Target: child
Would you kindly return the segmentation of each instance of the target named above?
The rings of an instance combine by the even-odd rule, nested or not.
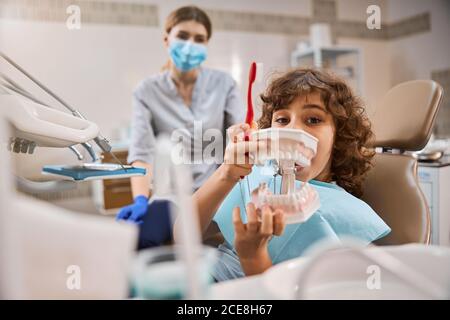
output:
[[[370,207],[357,197],[361,196],[363,179],[370,168],[373,152],[365,148],[366,143],[373,136],[362,105],[343,81],[324,72],[312,69],[298,69],[286,73],[273,81],[262,96],[262,115],[258,122],[259,129],[271,127],[301,129],[319,139],[317,152],[308,168],[296,167],[296,183],[307,180],[319,193],[321,207],[306,223],[285,225],[283,211],[263,207],[259,220],[254,204],[250,203],[245,207],[250,200],[246,184],[239,185],[240,176],[248,176],[251,190],[255,189],[262,182],[266,182],[272,189],[273,183],[280,187],[281,181],[274,181],[274,177],[265,175],[260,167],[252,166],[248,153],[266,147],[266,141],[244,141],[243,136],[251,130],[247,124],[235,125],[229,129],[230,142],[226,147],[223,164],[219,168],[195,194],[194,198],[198,205],[201,228],[205,235],[213,230],[220,231],[223,241],[219,248],[222,255],[213,276],[218,281],[264,272],[273,264],[301,256],[309,246],[323,239],[338,241],[343,236],[354,236],[367,244],[390,233],[390,229]],[[245,164],[236,163],[235,159],[241,159],[246,158]],[[247,223],[243,223],[242,215],[246,213]]]

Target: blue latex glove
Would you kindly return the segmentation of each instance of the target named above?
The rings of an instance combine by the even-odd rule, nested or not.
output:
[[[130,205],[123,207],[116,216],[116,220],[125,220],[131,222],[138,223],[138,224],[142,223],[142,219],[147,212],[148,206],[148,201],[147,197],[143,195],[139,195],[134,199],[134,203]]]

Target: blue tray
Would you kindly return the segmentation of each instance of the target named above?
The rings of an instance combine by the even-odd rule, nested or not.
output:
[[[142,176],[146,174],[146,169],[140,168],[131,167],[127,167],[126,170],[122,169],[110,170],[98,170],[90,169],[86,168],[81,165],[49,165],[43,167],[42,172],[48,174],[53,174],[68,177],[74,180],[78,181],[87,180],[110,179],[126,178],[133,176]]]

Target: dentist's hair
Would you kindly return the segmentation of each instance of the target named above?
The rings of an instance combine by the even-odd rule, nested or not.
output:
[[[283,74],[272,81],[261,98],[263,102],[262,109],[262,115],[258,122],[259,129],[271,127],[273,112],[285,108],[297,97],[315,92],[319,93],[324,104],[333,117],[336,129],[332,154],[331,171],[331,179],[348,192],[358,197],[362,195],[362,183],[368,171],[371,167],[371,161],[375,152],[367,147],[369,140],[373,138],[370,122],[366,115],[364,106],[359,98],[355,96],[349,86],[340,78],[321,70],[305,68],[299,68]]]

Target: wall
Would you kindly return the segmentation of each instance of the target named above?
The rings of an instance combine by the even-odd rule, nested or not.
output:
[[[434,132],[437,138],[450,138],[450,38],[449,34],[450,28],[450,1],[444,0],[432,0],[428,1],[412,0],[398,0],[396,1],[390,1],[388,5],[389,19],[400,19],[408,15],[415,15],[424,12],[430,12],[431,16],[431,31],[426,33],[416,35],[393,40],[389,44],[389,49],[391,56],[390,68],[391,74],[391,85],[414,79],[432,79],[437,81],[444,86],[444,97],[437,118]]]
[[[0,24],[0,36],[2,50],[33,75],[72,105],[77,108],[89,119],[99,124],[104,135],[113,139],[119,138],[121,128],[129,124],[131,113],[131,92],[138,83],[147,76],[158,72],[168,58],[162,44],[162,28],[158,27],[93,24],[83,24],[80,30],[68,30],[63,22],[34,21],[10,19],[1,19]],[[215,31],[210,44],[210,57],[205,65],[231,72],[240,85],[245,85],[249,62],[254,59],[265,62],[265,69],[267,73],[276,68],[288,66],[290,50],[295,44],[297,38],[289,35]],[[22,155],[16,157],[19,173],[28,176],[39,176],[40,167],[45,164],[76,163],[76,159],[69,149],[60,150],[42,149],[38,148],[34,157]],[[244,5],[248,2],[228,1],[226,2],[214,2],[214,8],[227,9],[236,9],[237,3],[244,4],[243,9],[267,12],[274,8],[272,1],[258,1],[258,6]],[[164,20],[166,15],[175,8],[190,2],[184,1],[143,1],[158,4],[160,22]],[[279,6],[281,14],[294,11],[301,13],[308,8],[309,1],[282,1]],[[200,1],[195,4],[211,7],[211,1]],[[37,93],[33,86],[26,86],[33,92]]]
[[[339,31],[338,44],[360,46],[363,52],[364,70],[363,90],[369,113],[382,95],[395,83],[417,77],[429,77],[431,69],[448,67],[448,56],[449,48],[446,33],[449,29],[448,2],[436,0],[426,1],[381,0],[377,1],[341,0],[334,3],[328,0],[280,0],[247,0],[211,1],[115,0],[127,4],[135,3],[152,4],[157,8],[156,25],[96,23],[85,23],[80,30],[68,31],[63,20],[50,21],[45,19],[13,19],[0,16],[0,48],[20,64],[93,121],[99,124],[105,136],[115,139],[120,137],[120,129],[129,123],[131,112],[131,92],[140,80],[158,71],[168,58],[162,44],[162,26],[165,18],[170,11],[183,4],[192,3],[213,11],[226,13],[229,19],[221,24],[217,24],[209,48],[210,54],[206,66],[229,71],[241,87],[244,97],[249,63],[254,59],[265,63],[265,80],[274,71],[289,68],[289,56],[298,41],[307,38],[307,23],[314,21],[317,8],[335,6],[333,15],[329,18]],[[431,11],[432,23],[431,32],[388,40],[385,29],[380,33],[364,30],[366,15],[365,10],[369,4],[378,4],[382,8],[382,20],[391,23],[425,11]],[[37,157],[21,159],[18,163],[20,172],[26,175],[38,175],[42,164],[77,162],[69,150],[37,150]],[[279,27],[273,32],[262,29],[261,21],[273,26],[278,26],[274,18],[292,22],[290,26]],[[247,14],[248,21],[242,21],[240,14]],[[238,24],[243,30],[232,30]],[[424,64],[424,56],[431,56]],[[232,20],[234,11],[237,19]]]
[[[391,56],[391,81],[392,85],[405,81],[413,79],[430,79],[432,71],[450,68],[450,39],[449,35],[450,27],[450,2],[446,0],[431,0],[427,1],[417,0],[397,0],[388,2],[387,9],[389,13],[389,20],[397,20],[407,16],[415,15],[424,12],[430,12],[431,16],[431,32],[395,39],[389,42],[389,49]]]

